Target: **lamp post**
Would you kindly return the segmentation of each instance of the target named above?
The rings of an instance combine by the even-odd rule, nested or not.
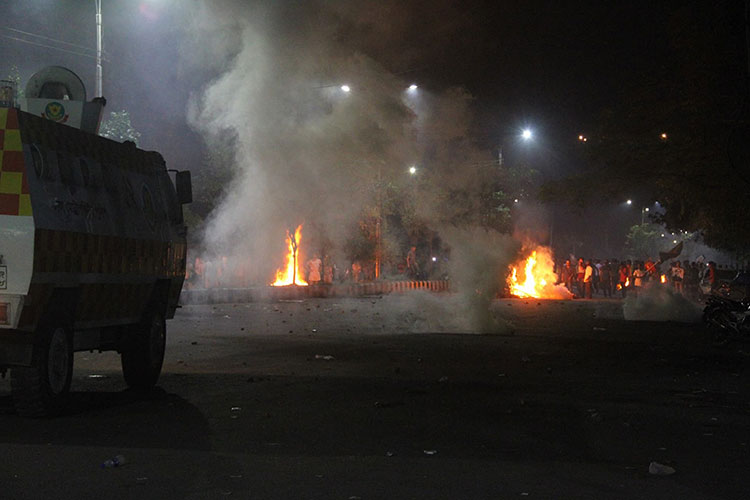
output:
[[[102,97],[102,23],[101,4],[101,0],[95,0],[96,16],[97,45],[96,56],[96,88],[95,97]]]

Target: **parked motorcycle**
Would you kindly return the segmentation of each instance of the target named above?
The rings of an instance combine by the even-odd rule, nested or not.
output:
[[[703,319],[709,331],[712,341],[718,345],[724,345],[731,341],[743,338],[750,339],[750,299],[746,298],[740,301],[735,300],[719,295],[709,295],[706,300],[706,305],[703,312]]]

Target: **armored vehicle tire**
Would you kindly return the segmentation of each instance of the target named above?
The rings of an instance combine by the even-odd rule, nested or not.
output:
[[[38,343],[35,347],[33,366],[15,368],[11,369],[11,390],[14,404],[19,415],[29,417],[55,416],[61,413],[68,399],[73,369],[73,350],[71,329],[63,324],[53,324],[40,327]]]
[[[132,388],[145,389],[151,388],[157,383],[161,370],[165,353],[166,333],[166,323],[164,313],[158,308],[154,308],[146,315],[146,319],[133,331],[121,353],[121,361],[124,378],[127,384]]]

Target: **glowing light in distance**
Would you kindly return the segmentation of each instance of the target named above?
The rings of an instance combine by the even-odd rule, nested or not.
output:
[[[524,129],[522,132],[521,137],[525,140],[530,140],[532,137],[532,131],[529,129]]]
[[[412,91],[416,91],[418,89],[418,85],[414,84],[411,84],[408,88],[408,90]]]
[[[647,207],[645,208],[644,209],[645,212],[649,212],[649,208]]]
[[[437,257],[432,257],[432,262],[436,262],[437,261]]]
[[[409,173],[412,175],[416,174],[417,169],[416,166],[411,166],[409,169]]]
[[[349,85],[343,85],[340,87],[343,92],[348,93],[352,90],[351,89]]]
[[[514,203],[519,203],[519,199],[515,198],[517,199],[514,199]]]
[[[660,136],[661,139],[663,140],[667,140],[668,136],[666,133],[662,133]]]
[[[632,205],[632,200],[630,199],[629,198],[626,202],[627,205]]]

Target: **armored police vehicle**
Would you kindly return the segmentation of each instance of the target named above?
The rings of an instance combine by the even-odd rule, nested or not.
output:
[[[10,369],[12,395],[18,413],[27,417],[59,414],[69,394],[75,350],[119,351],[125,380],[130,387],[148,388],[158,381],[165,349],[166,320],[174,316],[185,274],[186,244],[182,205],[191,201],[190,172],[175,172],[174,185],[161,154],[140,150],[131,142],[119,143],[97,135],[104,99],[98,97],[87,103],[83,83],[73,72],[61,67],[47,67],[33,76],[25,88],[25,98],[16,100],[10,83],[0,84],[0,372],[4,375]]]

